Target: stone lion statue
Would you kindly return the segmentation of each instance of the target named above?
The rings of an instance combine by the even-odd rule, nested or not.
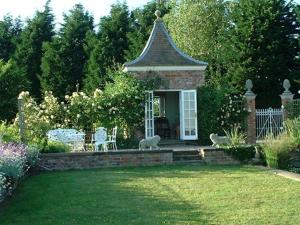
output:
[[[210,138],[213,144],[212,146],[218,147],[223,144],[224,145],[229,144],[230,142],[229,138],[226,136],[219,136],[216,134],[212,133],[211,135],[210,133]]]
[[[154,136],[146,139],[142,139],[139,143],[139,150],[144,150],[148,148],[149,147],[151,151],[153,149],[151,148],[159,149],[158,144],[159,143],[161,139],[160,136],[156,135]]]

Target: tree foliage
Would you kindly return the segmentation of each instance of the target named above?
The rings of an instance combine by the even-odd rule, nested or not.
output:
[[[88,56],[85,50],[86,40],[87,33],[93,31],[93,17],[85,10],[81,4],[76,4],[69,14],[64,14],[64,21],[57,37],[54,38],[53,41],[44,45],[44,55],[42,61],[42,66],[41,83],[43,91],[52,90],[56,96],[63,97],[66,93],[70,93],[75,90],[77,82],[81,85],[83,80],[85,64]]]
[[[175,42],[186,52],[196,58],[205,60],[209,63],[207,79],[212,83],[229,85],[241,92],[244,90],[244,84],[247,79],[252,79],[254,83],[254,90],[258,96],[258,106],[270,106],[279,105],[280,98],[277,96],[282,93],[281,83],[286,78],[293,80],[298,74],[297,63],[296,58],[299,54],[299,40],[296,38],[299,33],[299,24],[296,18],[292,3],[282,0],[265,0],[257,1],[239,0],[228,2],[221,0],[199,0],[195,1],[189,0],[181,0],[175,7],[167,19],[168,25]]]
[[[41,73],[41,61],[43,53],[42,50],[43,43],[51,41],[54,34],[54,16],[49,5],[50,2],[48,1],[45,6],[42,12],[37,11],[33,19],[27,21],[27,25],[21,35],[20,42],[17,47],[14,57],[16,64],[16,70],[20,73],[24,73],[28,79],[31,83],[31,87],[30,90],[34,97],[39,98],[41,97],[39,76]]]
[[[10,59],[14,52],[22,30],[22,24],[20,18],[14,19],[10,15],[6,15],[0,23],[0,59],[1,59],[7,62]]]
[[[282,83],[285,78],[292,80],[296,69],[296,58],[299,54],[299,41],[296,37],[299,33],[298,24],[292,4],[288,3],[284,0],[269,0],[253,1],[241,0],[232,4],[230,10],[231,25],[225,38],[226,40],[223,44],[224,48],[223,61],[226,71],[221,80],[225,80],[241,90],[242,90],[247,79],[252,79],[254,83],[254,90],[258,95],[258,106],[280,105],[280,99],[278,96],[282,91]]]
[[[128,48],[129,44],[128,43],[127,33],[128,33],[130,24],[128,7],[126,3],[116,3],[111,6],[111,10],[109,15],[101,18],[99,26],[98,41],[96,41],[94,49],[91,53],[86,68],[85,89],[92,92],[95,88],[99,87],[103,89],[108,79],[107,75],[108,71],[115,67],[118,64],[122,64],[126,61],[125,56],[125,52]]]
[[[174,6],[169,15],[165,19],[171,34],[178,47],[193,57],[197,59],[205,60],[211,62],[214,60],[221,48],[220,36],[222,35],[227,26],[226,5],[223,0],[182,0]]]
[[[13,119],[17,111],[17,99],[18,95],[22,90],[26,90],[28,87],[28,83],[25,77],[21,74],[17,73],[14,69],[13,62],[9,60],[6,64],[4,61],[0,60],[0,120],[9,120]]]

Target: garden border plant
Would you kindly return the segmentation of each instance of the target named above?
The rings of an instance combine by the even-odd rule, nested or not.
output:
[[[237,125],[236,125],[232,127],[230,131],[223,130],[226,135],[229,141],[230,142],[226,145],[221,146],[221,147],[224,151],[226,153],[230,155],[234,158],[238,160],[243,163],[246,163],[252,160],[255,156],[256,151],[255,146],[246,144],[246,134],[240,129],[242,128]]]
[[[37,162],[39,152],[36,146],[27,146],[23,144],[10,142],[6,143],[0,144],[0,202],[3,201],[6,196],[11,195],[14,190],[17,186],[20,181],[31,167],[35,166]]]
[[[268,167],[282,169],[294,171],[298,171],[295,167],[294,169],[291,160],[291,155],[290,157],[291,152],[296,151],[300,149],[300,117],[292,119],[289,119],[284,122],[284,128],[285,132],[281,134],[276,137],[270,133],[261,145],[266,163]]]

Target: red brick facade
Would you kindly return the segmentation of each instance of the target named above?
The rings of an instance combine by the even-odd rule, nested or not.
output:
[[[143,80],[148,78],[151,76],[158,76],[162,78],[164,85],[159,89],[196,89],[201,86],[205,85],[205,78],[204,71],[162,71],[156,72],[151,71],[147,72],[133,72],[134,75],[138,78]]]

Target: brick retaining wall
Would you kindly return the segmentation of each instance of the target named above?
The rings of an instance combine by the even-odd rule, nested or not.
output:
[[[173,160],[173,150],[157,150],[147,151],[125,150],[127,151],[107,152],[90,152],[68,153],[53,153],[41,154],[38,166],[42,170],[58,170],[81,169],[99,168],[106,167],[115,167],[138,166],[167,165],[172,164]]]
[[[233,157],[229,155],[224,152],[224,150],[215,148],[208,147],[210,148],[202,148],[200,153],[206,164],[211,165],[236,165],[241,163],[239,161],[232,158]]]

